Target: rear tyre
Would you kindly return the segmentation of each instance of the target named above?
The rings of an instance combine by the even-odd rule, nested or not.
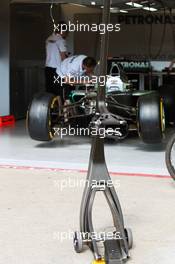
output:
[[[138,117],[137,115],[138,121],[138,129],[139,135],[145,143],[151,144],[160,143],[162,142],[163,134],[165,130],[165,119],[163,103],[162,99],[160,99],[159,95],[144,95],[146,96],[141,96],[138,100]]]
[[[28,110],[27,117],[27,126],[30,137],[35,140],[42,141],[49,141],[53,139],[54,135],[54,125],[58,123],[59,112],[59,108],[58,97],[53,95],[54,94],[46,93],[40,93],[35,96],[35,97],[31,103]]]

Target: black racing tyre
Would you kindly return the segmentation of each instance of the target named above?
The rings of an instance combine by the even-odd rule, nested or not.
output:
[[[147,95],[141,96],[138,100],[137,117],[138,131],[139,135],[145,143],[152,144],[160,143],[162,142],[163,134],[165,130],[165,118],[164,111],[163,102],[159,95],[155,94],[151,94],[153,95]]]
[[[54,94],[46,93],[40,93],[35,96],[30,105],[28,110],[27,117],[27,121],[26,121],[29,134],[32,139],[40,141],[49,141],[53,139],[54,135],[54,128],[53,130],[54,125],[58,123],[59,109],[58,97],[53,95]]]
[[[169,173],[174,180],[175,180],[175,134],[173,134],[169,140],[166,147],[165,157],[167,169],[168,169]]]

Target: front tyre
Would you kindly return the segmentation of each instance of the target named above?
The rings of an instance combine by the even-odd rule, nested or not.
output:
[[[27,115],[27,121],[26,121],[29,134],[32,139],[40,141],[49,141],[53,139],[54,135],[54,125],[58,123],[59,110],[59,106],[58,97],[54,96],[53,94],[47,93],[38,93],[32,101],[29,107]]]
[[[152,95],[147,95],[141,96],[138,100],[138,110],[137,117],[138,129],[139,135],[145,143],[152,144],[161,143],[163,138],[163,136],[165,129],[165,118],[164,111],[163,102],[159,95],[151,94]]]

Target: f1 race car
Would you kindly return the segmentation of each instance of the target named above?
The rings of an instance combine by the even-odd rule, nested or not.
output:
[[[156,91],[133,91],[131,86],[122,68],[118,64],[114,63],[111,68],[111,73],[107,76],[106,89],[106,103],[108,110],[120,120],[120,124],[118,128],[112,127],[115,131],[120,131],[120,133],[110,135],[120,139],[127,138],[129,131],[137,131],[140,138],[146,143],[150,144],[161,143],[165,129],[165,119],[163,102],[159,95]],[[49,141],[53,139],[55,135],[56,128],[69,126],[90,127],[91,122],[96,114],[96,108],[97,90],[91,85],[87,85],[83,86],[81,85],[69,93],[69,100],[66,100],[62,106],[60,98],[48,93],[40,93],[35,96],[29,107],[27,117],[27,124],[30,137],[35,140],[42,141]]]

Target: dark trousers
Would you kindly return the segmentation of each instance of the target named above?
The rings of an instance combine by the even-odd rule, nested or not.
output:
[[[57,74],[56,72],[56,68],[46,67],[45,70],[45,74],[46,88],[46,92],[51,93],[57,96],[60,96],[63,101],[63,87],[61,86],[60,79],[59,79]]]

